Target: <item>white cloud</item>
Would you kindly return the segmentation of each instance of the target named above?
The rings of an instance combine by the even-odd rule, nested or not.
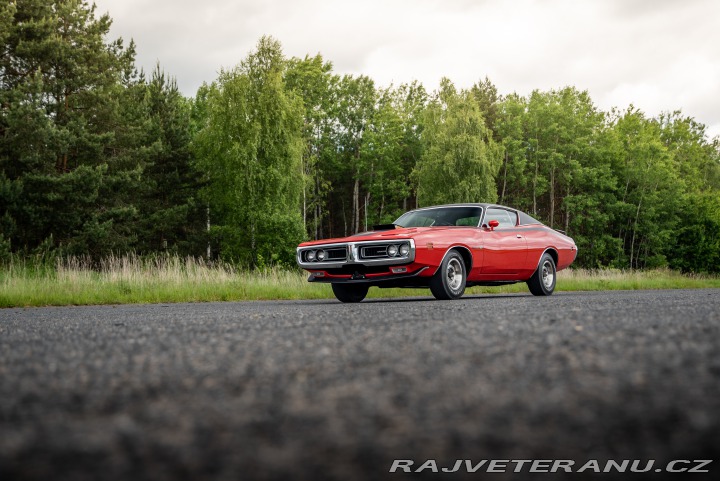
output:
[[[334,64],[336,73],[366,74],[382,85],[418,80],[432,90],[444,75],[465,88],[488,75],[502,94],[516,91],[525,95],[535,88],[548,89],[572,85],[588,91],[601,108],[626,107],[631,102],[649,115],[679,109],[709,126],[710,135],[720,135],[720,30],[716,26],[720,13],[720,2],[713,0],[591,0],[587,1],[561,0],[474,1],[470,0],[366,0],[362,2],[319,0],[274,1],[252,0],[95,0],[101,13],[108,11],[114,20],[112,35],[136,39],[139,65],[150,71],[158,60],[166,71],[176,76],[181,90],[191,96],[203,81],[212,82],[221,67],[233,67],[251,51],[260,36],[268,33],[282,42],[286,55],[297,56],[320,53]]]

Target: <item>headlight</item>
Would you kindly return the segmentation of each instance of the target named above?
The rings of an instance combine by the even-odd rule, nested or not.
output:
[[[306,259],[309,263],[310,262],[314,261],[316,257],[316,252],[313,250],[311,250],[306,253]]]
[[[398,251],[398,247],[395,245],[390,245],[389,247],[388,245],[387,252],[388,256],[393,257],[394,257],[397,255]]]
[[[410,248],[408,244],[402,244],[399,249],[400,255],[403,256],[403,257],[408,255],[409,253]]]
[[[323,250],[318,250],[316,256],[318,261],[322,261],[324,260],[326,256],[326,252]]]

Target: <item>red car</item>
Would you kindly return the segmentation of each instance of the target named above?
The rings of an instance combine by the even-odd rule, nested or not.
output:
[[[373,231],[342,238],[305,242],[297,247],[297,263],[311,273],[308,281],[331,283],[334,294],[341,302],[361,302],[371,287],[429,287],[436,298],[448,300],[461,297],[466,287],[481,285],[497,285],[526,282],[532,294],[539,296],[552,295],[556,282],[556,272],[569,266],[576,259],[577,247],[573,239],[518,210],[494,204],[455,204],[422,208],[405,213],[392,224],[375,226]]]

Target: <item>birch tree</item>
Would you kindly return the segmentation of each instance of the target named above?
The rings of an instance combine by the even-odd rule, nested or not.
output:
[[[269,37],[262,37],[255,50],[234,69],[222,71],[217,81],[210,88],[206,99],[207,119],[195,142],[198,166],[210,180],[205,192],[211,202],[211,214],[216,218],[214,232],[224,258],[233,259],[251,267],[261,267],[270,263],[292,263],[294,256],[294,246],[305,237],[301,211],[303,137],[302,133],[303,111],[301,100],[285,86],[283,74],[286,63],[279,42]]]

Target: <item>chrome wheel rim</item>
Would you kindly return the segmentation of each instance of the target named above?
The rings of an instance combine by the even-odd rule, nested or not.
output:
[[[447,271],[447,279],[449,288],[454,292],[459,290],[461,286],[463,277],[463,270],[461,264],[457,258],[453,258],[448,262]]]
[[[548,260],[543,263],[542,270],[542,282],[546,289],[551,289],[554,283],[555,276],[553,267],[551,262]]]

